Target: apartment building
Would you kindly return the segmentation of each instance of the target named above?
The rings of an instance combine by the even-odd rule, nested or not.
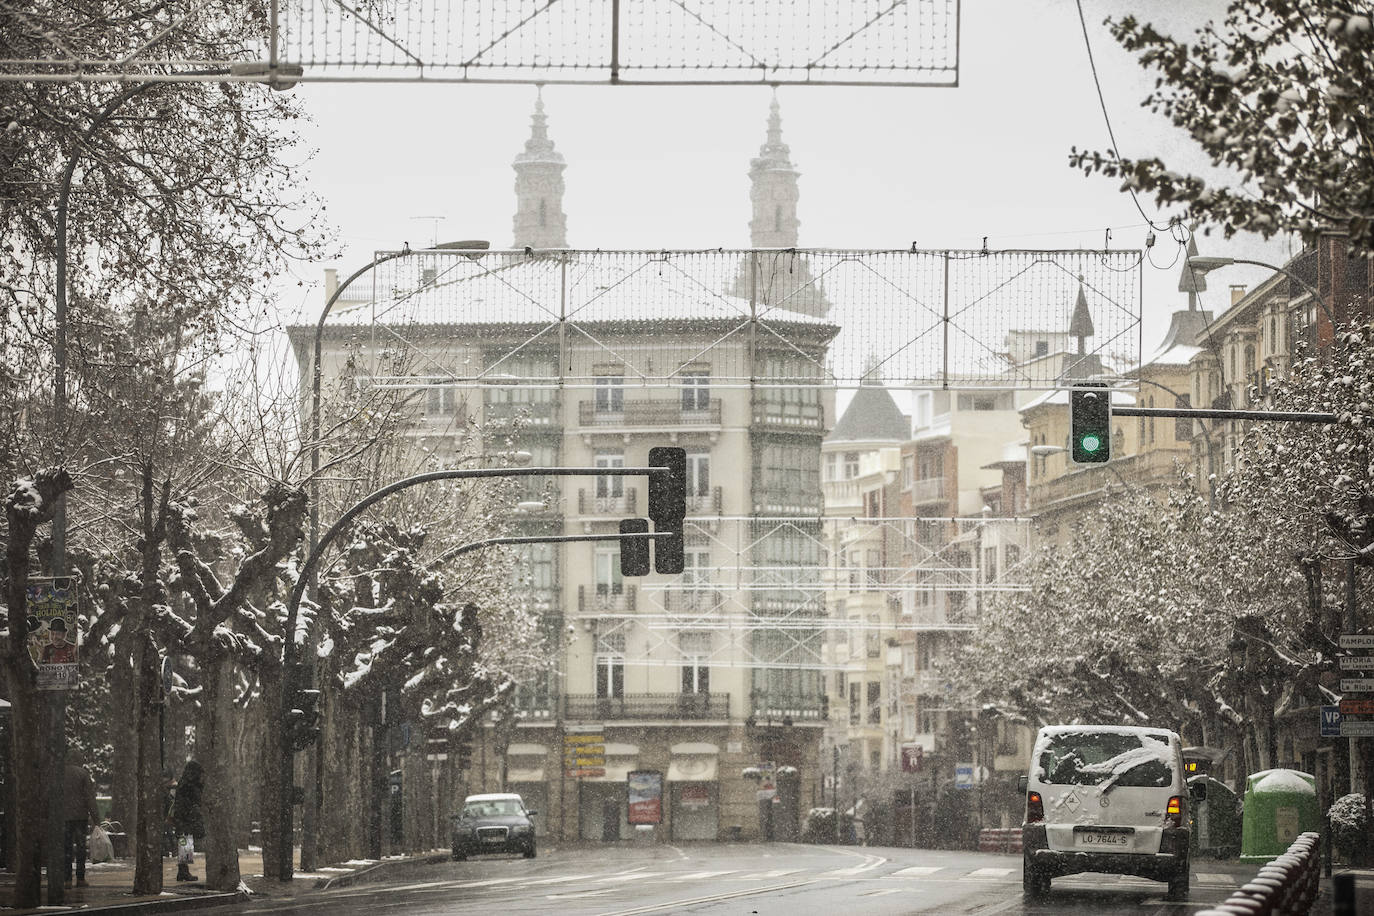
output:
[[[548,643],[558,654],[556,670],[518,686],[514,728],[484,728],[467,768],[453,775],[458,791],[516,790],[539,812],[538,832],[587,839],[627,838],[627,773],[658,770],[665,779],[663,840],[764,836],[793,839],[819,773],[818,755],[827,709],[821,682],[821,440],[833,421],[833,396],[820,377],[836,327],[827,322],[825,297],[809,284],[805,260],[792,252],[681,253],[579,252],[567,248],[562,155],[555,149],[541,100],[525,148],[516,159],[515,241],[510,252],[434,254],[400,259],[364,293],[338,303],[323,328],[323,376],[334,379],[346,368],[371,383],[413,389],[414,415],[403,433],[439,467],[452,460],[469,420],[494,450],[529,450],[534,466],[609,468],[645,465],[651,446],[677,444],[689,455],[684,574],[623,579],[615,542],[530,545],[511,593],[540,611]],[[611,534],[621,519],[647,514],[647,486],[633,477],[523,477],[519,526],[528,534]],[[797,181],[774,102],[763,147],[750,166],[753,243],[796,248]],[[604,765],[570,771],[563,762],[569,734],[594,735],[604,750]],[[301,366],[308,367],[313,327],[290,331]],[[766,334],[750,325],[768,307]]]

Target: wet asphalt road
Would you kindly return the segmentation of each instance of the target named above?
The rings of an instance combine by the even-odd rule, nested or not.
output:
[[[558,847],[546,843],[537,859],[491,857],[410,868],[381,882],[312,892],[289,900],[259,900],[222,911],[249,914],[452,914],[599,914],[611,916],[658,913],[708,913],[777,916],[932,913],[951,914],[1095,913],[1184,914],[1219,902],[1254,873],[1254,867],[1201,861],[1193,863],[1193,891],[1188,902],[1166,902],[1163,883],[1105,875],[1079,875],[1055,880],[1050,897],[1033,903],[1022,899],[1019,856],[926,850],[766,844],[686,844],[645,847]]]

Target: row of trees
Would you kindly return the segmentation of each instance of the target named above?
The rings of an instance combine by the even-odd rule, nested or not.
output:
[[[1301,358],[1273,393],[1277,408],[1335,413],[1337,424],[1256,423],[1246,432],[1232,469],[1220,480],[1196,482],[1180,467],[1177,483],[1164,489],[1118,491],[1079,520],[1065,547],[1048,546],[1032,559],[1029,591],[1005,594],[989,604],[979,633],[956,655],[949,675],[981,698],[1030,722],[1097,721],[1151,724],[1183,730],[1208,745],[1245,747],[1248,771],[1274,765],[1274,712],[1333,695],[1339,632],[1357,622],[1343,620],[1349,579],[1322,572],[1374,565],[1374,471],[1370,463],[1370,433],[1374,419],[1374,374],[1370,346],[1374,328],[1368,325],[1341,334],[1333,348]],[[1374,594],[1369,575],[1359,576],[1356,603],[1363,607]]]
[[[37,845],[46,791],[43,704],[26,644],[25,586],[31,576],[71,572],[80,595],[82,686],[70,706],[66,730],[113,792],[115,815],[135,834],[135,891],[161,890],[161,833],[165,810],[158,729],[162,659],[173,659],[172,716],[194,728],[193,752],[206,770],[207,883],[225,891],[238,887],[237,846],[255,819],[272,839],[278,786],[250,775],[277,772],[284,608],[301,559],[308,508],[309,449],[325,447],[321,517],[327,520],[376,486],[413,472],[425,454],[395,444],[418,392],[370,390],[348,378],[331,397],[322,443],[298,437],[296,373],[285,367],[269,304],[273,282],[295,262],[317,260],[329,252],[318,205],[295,177],[302,151],[290,125],[302,114],[291,96],[244,84],[204,82],[141,85],[0,81],[0,471],[13,485],[5,501],[6,689],[12,704],[10,790],[15,821],[16,906],[39,904]],[[499,532],[509,492],[489,483],[405,493],[360,520],[325,566],[318,599],[307,611],[309,654],[325,695],[325,743],[342,767],[372,773],[381,736],[374,710],[384,690],[394,715],[451,735],[509,700],[515,679],[546,663],[528,606],[509,599],[514,573],[510,554],[445,561],[444,548]],[[161,4],[123,5],[63,0],[0,10],[0,54],[9,60],[42,59],[58,48],[74,57],[116,59],[157,42],[156,56],[189,61],[255,58],[265,37],[267,9],[257,0],[212,4],[184,19]],[[331,815],[321,826],[327,854],[345,857],[368,852],[368,800],[353,783],[335,780],[320,787]],[[66,254],[67,412],[54,416],[53,377],[59,254]],[[57,569],[47,528],[62,497],[69,523],[65,569]],[[456,429],[460,454],[478,454],[489,445],[473,429]]]

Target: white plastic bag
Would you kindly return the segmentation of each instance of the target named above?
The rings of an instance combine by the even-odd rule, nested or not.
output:
[[[109,838],[107,831],[100,825],[95,825],[91,829],[88,841],[88,849],[90,861],[96,863],[111,861],[114,856],[112,842]]]
[[[180,838],[178,850],[178,864],[194,864],[194,841],[192,835],[185,835]]]

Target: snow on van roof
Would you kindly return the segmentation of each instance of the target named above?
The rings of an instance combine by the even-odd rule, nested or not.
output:
[[[464,803],[476,801],[515,800],[523,801],[522,797],[516,793],[488,793],[484,794],[469,795],[465,798]]]
[[[1105,733],[1147,735],[1152,737],[1168,739],[1176,734],[1168,729],[1153,727],[1107,725],[1058,725],[1056,726],[1045,726],[1040,729],[1041,735],[1053,735],[1069,733]]]

